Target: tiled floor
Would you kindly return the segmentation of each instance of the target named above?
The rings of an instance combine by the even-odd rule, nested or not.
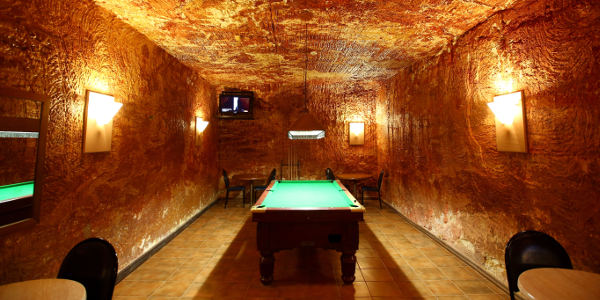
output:
[[[277,253],[275,265],[275,281],[269,286],[262,286],[259,280],[259,254],[256,249],[256,224],[252,223],[248,205],[241,209],[241,201],[230,201],[227,209],[223,209],[223,201],[219,202],[173,240],[115,287],[114,300],[166,299],[318,299],[434,299],[447,300],[470,299],[475,300],[510,299],[507,295],[472,269],[410,225],[388,208],[380,209],[375,201],[367,201],[365,219],[360,228],[360,249],[357,253],[358,263],[355,282],[351,285],[344,285],[341,280],[339,253],[318,249],[299,249]]]

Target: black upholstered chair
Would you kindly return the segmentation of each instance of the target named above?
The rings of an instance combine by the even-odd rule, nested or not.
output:
[[[224,208],[226,208],[228,200],[228,196],[230,191],[242,191],[243,199],[243,207],[245,207],[245,189],[246,187],[241,185],[235,186],[230,186],[228,177],[227,173],[223,168],[223,177],[226,188],[226,196]]]
[[[381,200],[380,191],[384,174],[384,170],[383,169],[380,173],[380,175],[378,181],[378,186],[376,187],[370,186],[366,186],[362,187],[362,203],[364,206],[364,192],[367,191],[374,191],[378,192],[378,197],[380,205],[380,208],[382,208],[382,204]]]
[[[336,180],[336,178],[333,172],[330,168],[328,168],[324,171],[326,171],[326,176],[327,180],[334,181]]]
[[[511,300],[515,299],[514,293],[519,291],[517,284],[520,274],[528,270],[538,268],[558,268],[573,269],[571,261],[565,249],[553,238],[545,233],[534,231],[526,231],[517,234],[511,238],[506,247],[505,252],[505,262]]]
[[[73,280],[79,282],[85,287],[88,300],[111,300],[113,295],[114,288],[117,276],[118,264],[118,260],[116,252],[111,244],[104,240],[99,238],[90,238],[81,242],[71,249],[61,264],[57,278]]]
[[[276,168],[274,168],[271,172],[268,178],[267,183],[266,185],[262,185],[254,186],[254,191],[252,192],[259,191],[265,191],[268,186],[276,177]],[[256,193],[254,196],[255,202],[256,200]]]

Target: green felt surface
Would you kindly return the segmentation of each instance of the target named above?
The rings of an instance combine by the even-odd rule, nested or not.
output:
[[[31,195],[33,194],[34,184],[33,180],[28,182],[26,182],[8,185],[0,186],[0,202],[10,199]]]
[[[268,208],[288,208],[311,207],[349,207],[352,203],[337,182],[323,181],[277,181],[274,185],[262,204]]]

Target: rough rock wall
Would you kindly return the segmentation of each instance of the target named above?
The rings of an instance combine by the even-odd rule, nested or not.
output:
[[[219,121],[220,140],[220,157],[221,167],[229,172],[230,177],[240,173],[259,173],[268,174],[275,167],[279,178],[281,161],[287,163],[290,146],[296,147],[300,164],[300,178],[305,179],[325,179],[325,168],[330,167],[335,173],[354,172],[377,174],[377,157],[375,116],[377,99],[382,86],[374,82],[310,80],[308,84],[308,109],[326,130],[326,138],[317,140],[302,140],[292,141],[287,138],[287,130],[303,112],[305,106],[303,85],[272,85],[235,87],[243,90],[254,91],[256,99],[255,103],[254,120],[231,120],[225,119]],[[365,146],[350,146],[348,139],[349,121],[365,122]],[[289,179],[288,169],[284,166],[284,178]],[[246,182],[235,182],[234,184],[249,184]],[[373,180],[361,183],[374,184]]]
[[[194,147],[194,123],[196,115],[207,117],[215,111],[214,90],[209,83],[113,15],[89,1],[56,0],[32,1],[0,1],[0,80],[3,85],[49,95],[51,100],[40,223],[33,228],[0,236],[0,284],[30,279],[55,277],[63,258],[75,244],[88,237],[101,237],[113,244],[118,254],[120,269],[125,267],[216,197],[218,177],[218,126],[210,124],[203,134],[203,147]],[[82,154],[83,123],[86,89],[112,94],[117,102],[125,103],[113,123],[112,151],[108,153]]]
[[[600,97],[600,5],[598,1],[543,0],[500,12],[464,35],[445,53],[403,71],[388,82],[386,99],[378,103],[377,119],[379,127],[379,161],[391,173],[384,182],[385,198],[403,213],[447,242],[505,281],[504,248],[510,237],[522,230],[538,230],[548,233],[559,241],[569,253],[576,269],[600,272],[600,201]],[[524,90],[529,154],[496,152],[494,117],[487,105],[494,95]]]

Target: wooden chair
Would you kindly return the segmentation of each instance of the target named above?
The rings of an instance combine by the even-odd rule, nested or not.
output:
[[[538,268],[558,268],[573,269],[569,256],[563,247],[553,238],[545,233],[534,231],[526,231],[517,234],[511,238],[506,247],[505,252],[505,263],[510,295],[511,300],[515,300],[514,293],[519,291],[517,284],[518,280],[520,274],[528,270]]]
[[[116,252],[111,244],[104,240],[99,238],[91,238],[81,242],[71,249],[61,264],[57,278],[67,279],[79,282],[85,287],[88,300],[111,300],[113,295],[114,288],[117,276],[118,264],[118,260]]]
[[[252,192],[259,191],[265,191],[268,186],[276,177],[276,168],[274,168],[271,172],[268,178],[267,183],[266,185],[262,185],[254,186],[254,191]],[[256,202],[256,194],[254,194],[254,198]]]
[[[336,180],[336,178],[333,172],[330,168],[328,168],[324,171],[326,171],[326,176],[327,180],[334,181]]]
[[[243,207],[245,207],[245,186],[240,185],[236,186],[229,186],[229,181],[227,173],[223,168],[223,177],[225,184],[227,192],[226,191],[226,196],[224,208],[226,208],[228,200],[228,196],[230,191],[242,191],[243,199]]]
[[[378,181],[378,186],[376,187],[370,186],[366,186],[362,187],[362,203],[364,206],[364,192],[367,191],[374,191],[378,192],[378,197],[380,205],[380,208],[382,208],[382,204],[381,200],[380,191],[384,174],[384,170],[383,169],[380,173],[380,175]]]

